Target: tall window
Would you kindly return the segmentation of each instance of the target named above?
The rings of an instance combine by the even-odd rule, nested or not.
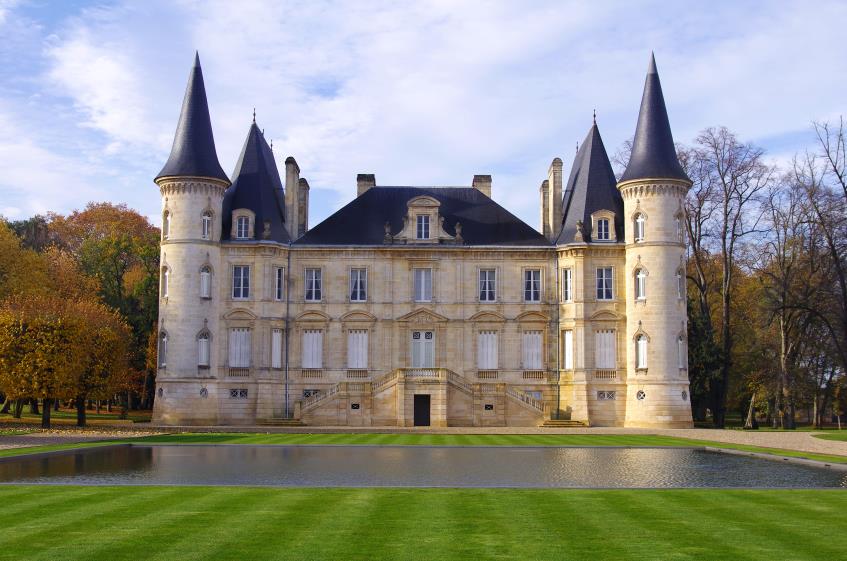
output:
[[[482,302],[492,302],[496,300],[496,270],[492,269],[481,269],[479,272],[479,300]]]
[[[205,211],[202,216],[202,238],[206,240],[210,239],[211,235],[212,225],[212,217],[211,212]]]
[[[322,273],[321,269],[315,268],[307,268],[305,271],[305,300],[308,302],[314,302],[321,301],[322,297]]]
[[[570,370],[574,368],[574,359],[573,336],[573,330],[566,330],[563,334],[563,369]]]
[[[414,286],[414,300],[417,302],[430,302],[432,299],[432,268],[413,268]]]
[[[646,299],[646,284],[647,276],[646,271],[642,268],[638,268],[635,272],[635,299],[642,300]]]
[[[416,239],[430,239],[430,215],[417,215],[416,223],[417,227],[416,232]]]
[[[684,337],[680,334],[677,339],[678,363],[678,367],[681,369],[686,369],[688,365],[687,364],[687,354],[686,354]]]
[[[536,269],[524,270],[524,300],[527,302],[539,302],[541,298],[541,271]]]
[[[532,330],[534,331],[524,331],[522,339],[522,359],[523,369],[528,370],[541,370],[543,367],[543,357],[542,350],[543,336],[542,331]]]
[[[198,366],[203,367],[208,367],[210,363],[210,336],[207,331],[203,331],[198,336],[197,342],[198,344]]]
[[[597,300],[613,300],[613,269],[610,267],[596,268],[596,296]]]
[[[162,331],[159,336],[158,353],[158,363],[160,368],[165,368],[167,364],[168,344],[168,336],[166,332]]]
[[[600,330],[595,332],[595,369],[616,369],[616,338],[614,330]]]
[[[363,302],[367,300],[367,269],[361,268],[354,268],[350,270],[350,302]]]
[[[368,369],[368,330],[356,329],[348,331],[348,352],[347,361],[348,369]]]
[[[303,331],[302,340],[302,367],[306,369],[322,369],[322,352],[323,334],[321,330],[308,329]]]
[[[165,211],[163,214],[162,229],[162,238],[166,240],[169,238],[170,231],[171,215],[169,211]]]
[[[249,235],[249,217],[243,216],[238,216],[236,224],[236,239],[247,239]]]
[[[636,242],[644,240],[645,234],[645,225],[646,221],[645,216],[641,213],[637,213],[634,219],[634,239]]]
[[[678,269],[676,274],[678,294],[678,298],[683,299],[685,296],[685,282],[686,278],[683,273],[682,269]]]
[[[245,368],[250,367],[251,343],[251,330],[248,328],[234,328],[230,330],[229,349],[229,366],[236,368]]]
[[[685,240],[685,230],[683,226],[683,221],[682,217],[678,216],[676,218],[676,228],[678,241],[683,244]]]
[[[167,298],[169,294],[169,283],[170,271],[168,267],[162,267],[161,292],[161,298]]]
[[[568,302],[572,301],[573,297],[573,273],[572,269],[568,268],[566,269],[562,269],[561,275],[562,281],[562,299],[564,302]]]
[[[207,266],[203,266],[200,271],[200,297],[206,299],[211,298],[211,269]]]
[[[285,275],[285,269],[282,267],[274,267],[274,300],[278,301],[282,301],[284,297]]]
[[[250,284],[250,266],[233,266],[233,272],[232,295],[233,299],[245,299],[249,298]]]
[[[478,370],[496,370],[498,367],[498,348],[497,331],[480,331],[478,337],[478,346],[477,350],[478,358]]]
[[[271,330],[271,368],[278,369],[282,368],[282,354],[283,334],[283,330],[279,328],[275,328]]]
[[[610,240],[610,222],[608,218],[598,219],[597,228],[597,240]]]
[[[642,334],[637,336],[635,341],[636,345],[636,368],[643,369],[647,368],[647,337]]]

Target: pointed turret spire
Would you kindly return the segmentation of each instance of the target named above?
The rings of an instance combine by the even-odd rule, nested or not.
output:
[[[596,122],[594,122],[575,157],[562,199],[563,211],[561,229],[556,244],[574,243],[579,221],[584,225],[591,225],[591,215],[600,210],[614,211],[616,239],[623,240],[623,200],[616,186],[615,177]],[[587,242],[591,241],[590,226],[583,226],[583,241]]]
[[[202,72],[198,54],[196,51],[194,65],[190,74],[170,156],[167,162],[156,178],[179,176],[188,176],[212,178],[230,182],[219,163],[216,152]]]
[[[654,55],[651,53],[639,115],[629,163],[620,180],[621,182],[639,179],[674,179],[690,181],[679,162],[675,148]]]

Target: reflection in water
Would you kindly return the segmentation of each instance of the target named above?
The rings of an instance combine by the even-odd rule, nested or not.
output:
[[[490,487],[755,487],[847,487],[847,475],[843,472],[746,457],[688,449],[658,448],[453,447],[283,446],[152,446],[134,445],[83,450],[35,458],[0,462],[0,482],[10,483],[232,485],[323,486]]]

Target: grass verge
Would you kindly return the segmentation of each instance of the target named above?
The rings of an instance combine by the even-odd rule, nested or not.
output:
[[[812,435],[816,438],[833,441],[847,441],[847,430],[844,431],[832,432],[817,434]]]

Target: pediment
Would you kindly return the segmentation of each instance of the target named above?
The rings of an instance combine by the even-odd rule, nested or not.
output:
[[[590,318],[592,320],[613,320],[615,321],[621,319],[620,315],[612,311],[606,310],[602,310],[593,314]]]
[[[448,318],[428,309],[421,308],[397,318],[397,321],[416,323],[429,323],[444,322],[448,321]]]
[[[470,321],[479,322],[505,322],[506,318],[501,314],[496,312],[484,311],[480,311],[469,318]]]
[[[224,315],[224,318],[228,320],[254,320],[258,317],[249,310],[242,308],[237,308]]]
[[[440,207],[440,202],[436,199],[430,196],[422,195],[423,196],[418,196],[411,199],[406,203],[408,207]]]
[[[302,313],[295,318],[296,321],[301,322],[325,322],[330,321],[331,317],[321,311],[307,311]]]
[[[377,320],[376,316],[364,311],[356,310],[346,313],[340,317],[341,321],[350,322],[373,322]]]
[[[522,322],[533,322],[531,321],[545,322],[549,321],[549,317],[539,312],[529,311],[521,314],[516,317],[516,320]]]

